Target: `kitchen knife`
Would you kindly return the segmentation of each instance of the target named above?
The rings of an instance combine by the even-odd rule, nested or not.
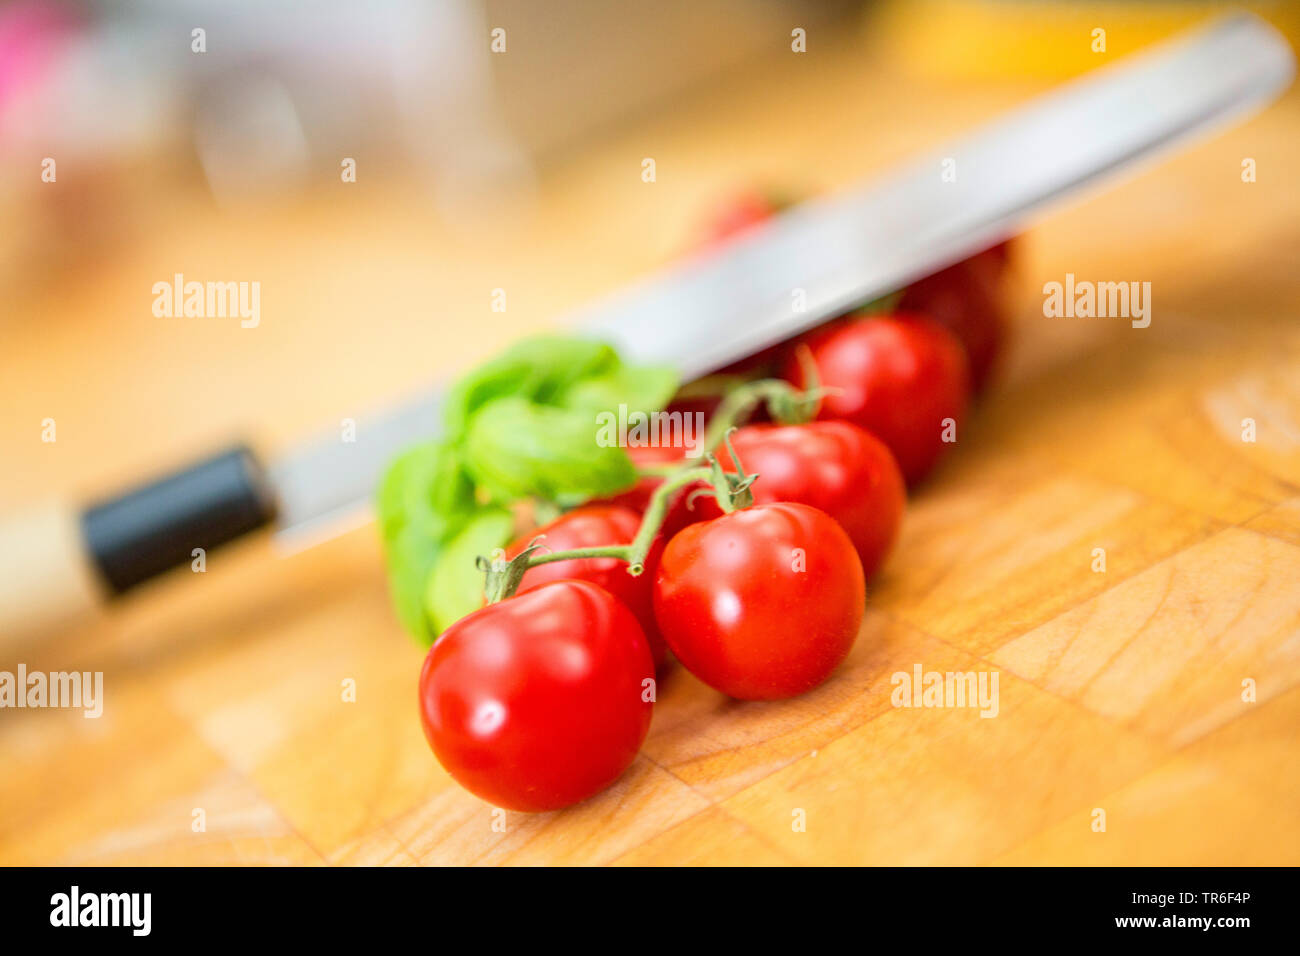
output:
[[[1260,19],[1240,13],[1136,54],[1049,93],[968,136],[850,192],[803,204],[715,251],[689,259],[578,312],[564,324],[611,342],[629,361],[672,363],[686,380],[730,363],[918,279],[1010,235],[1046,208],[1262,108],[1289,84],[1295,68],[1287,41]],[[342,443],[335,431],[292,450],[266,468],[248,448],[236,448],[80,512],[58,506],[31,510],[0,524],[0,636],[30,633],[189,560],[197,547],[208,550],[274,521],[286,546],[300,547],[361,520],[386,461],[407,444],[434,436],[439,426],[440,387],[358,425],[355,442]]]

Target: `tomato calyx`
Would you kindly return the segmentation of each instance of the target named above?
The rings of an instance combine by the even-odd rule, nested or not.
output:
[[[735,471],[727,473],[714,455],[708,455],[708,477],[711,487],[696,489],[687,495],[687,507],[691,508],[696,497],[712,495],[721,511],[725,514],[751,506],[755,502],[750,488],[759,475],[746,473],[731,442],[731,434],[737,430],[733,425],[722,436],[722,442],[726,447]]]

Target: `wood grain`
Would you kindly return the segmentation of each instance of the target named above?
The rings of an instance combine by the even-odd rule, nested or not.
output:
[[[1300,269],[1300,96],[1092,201],[1056,214],[1026,235],[1015,278],[1016,341],[1003,376],[934,480],[914,497],[899,547],[874,589],[864,630],[847,664],[822,688],[785,704],[730,703],[678,669],[664,680],[650,737],[632,770],[609,792],[562,814],[501,816],[451,782],[429,754],[416,720],[414,687],[422,654],[400,631],[389,608],[378,547],[369,526],[290,558],[259,539],[213,555],[202,579],[185,571],[149,586],[106,618],[0,661],[0,667],[104,670],[105,716],[48,710],[0,711],[0,863],[281,863],[285,864],[1300,863]],[[412,184],[361,175],[355,189],[323,187],[307,198],[234,211],[178,195],[170,218],[128,236],[113,255],[12,291],[0,359],[0,498],[97,493],[253,427],[266,448],[386,403],[668,258],[707,199],[747,178],[827,191],[955,133],[1029,96],[1031,87],[931,87],[869,65],[869,40],[849,37],[721,81],[715,90],[622,130],[544,174],[528,214],[483,211],[450,224]],[[150,284],[175,272],[263,282],[263,324],[257,329],[151,316]],[[1070,270],[1080,277],[1153,282],[1153,325],[1137,331],[1123,321],[1044,319],[1040,287]],[[1000,712],[987,720],[968,708],[895,708],[891,676],[919,664],[929,670],[999,672]],[[642,156],[657,157],[659,182],[639,182]],[[488,312],[494,287],[509,289],[509,313]],[[1257,159],[1259,182],[1240,182],[1241,157]],[[44,417],[58,420],[58,443],[39,441]],[[1241,441],[1241,419],[1256,420],[1256,442]]]

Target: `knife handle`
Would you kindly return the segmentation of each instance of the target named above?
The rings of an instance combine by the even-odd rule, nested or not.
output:
[[[175,566],[192,562],[196,547],[208,551],[269,523],[275,517],[275,499],[264,469],[249,449],[241,445],[162,477],[113,498],[97,502],[81,510],[61,503],[46,503],[0,520],[0,646],[8,645],[70,621],[110,599]]]
[[[85,551],[76,510],[62,502],[48,501],[0,518],[0,653],[0,665],[9,663],[7,652],[25,639],[44,630],[73,621],[102,602],[108,591]]]

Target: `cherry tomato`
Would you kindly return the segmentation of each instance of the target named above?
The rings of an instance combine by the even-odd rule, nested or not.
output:
[[[1003,246],[997,246],[919,281],[906,289],[898,303],[898,311],[926,315],[953,331],[967,351],[973,389],[978,392],[983,389],[1003,349],[1007,333],[1006,305],[1003,299],[1001,278],[1006,266],[1006,253]]]
[[[608,592],[586,580],[554,582],[475,611],[448,628],[426,656],[419,683],[421,717],[426,737],[443,768],[464,787],[496,807],[531,812],[554,810],[582,801],[614,782],[633,761],[650,725],[652,704],[644,698],[644,681],[653,678],[653,663],[646,639],[631,612]]]
[[[906,502],[905,484],[893,455],[881,441],[857,426],[844,421],[824,421],[786,426],[765,424],[744,426],[732,434],[732,444],[745,470],[760,476],[750,488],[756,504],[784,501],[805,504],[831,515],[850,536],[868,580],[877,572],[895,542]],[[728,455],[721,455],[725,470],[734,471]]]
[[[992,261],[1001,274],[1012,266],[1016,257],[1015,248],[1019,241],[1012,237],[1004,240],[988,248],[977,254],[971,259],[983,259]]]
[[[713,688],[738,699],[779,699],[797,695],[823,682],[848,654],[859,630],[865,610],[864,580],[859,559],[847,534],[828,514],[795,502],[755,506],[686,527],[669,542],[661,561],[654,596],[656,619],[669,646],[687,669]]]
[[[653,582],[665,538],[661,532],[647,557],[644,573],[635,577],[627,572],[627,563],[615,558],[592,558],[558,561],[536,566],[525,573],[517,593],[523,593],[553,581],[568,579],[586,580],[598,585],[626,604],[638,620],[649,643],[657,665],[662,664],[665,655],[664,644],[658,632],[653,613]],[[514,558],[541,534],[545,536],[542,545],[548,550],[557,552],[582,548],[631,543],[640,527],[641,516],[629,508],[610,505],[591,504],[580,507],[517,539],[506,551],[507,558]]]
[[[805,340],[810,347],[822,385],[837,390],[824,398],[819,418],[848,420],[874,434],[892,451],[907,482],[915,484],[928,474],[950,444],[944,441],[947,419],[959,426],[969,403],[969,375],[965,351],[953,334],[932,319],[898,313],[890,316],[850,317],[812,332]],[[796,354],[789,355],[784,376],[802,386],[803,377]]]
[[[748,189],[728,197],[710,215],[705,225],[700,245],[705,248],[721,244],[764,223],[780,211],[781,205],[771,197],[756,189]]]

